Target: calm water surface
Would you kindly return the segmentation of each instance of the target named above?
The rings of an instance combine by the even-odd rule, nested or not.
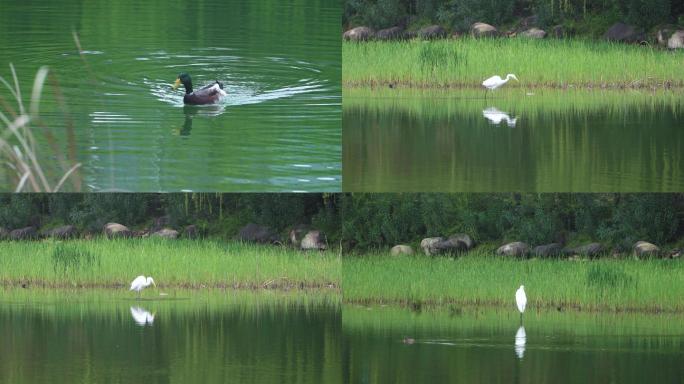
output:
[[[643,315],[587,314],[562,312],[544,313],[527,312],[524,326],[520,326],[518,314],[512,307],[510,311],[462,311],[458,309],[418,313],[391,307],[357,307],[344,305],[343,316],[345,359],[348,363],[345,369],[345,381],[359,383],[571,383],[680,383],[684,374],[684,317],[669,315]],[[414,339],[410,344],[403,341],[408,337]]]
[[[77,383],[86,382],[135,383],[225,383],[341,383],[341,314],[338,297],[312,297],[267,293],[260,294],[210,293],[201,291],[171,292],[163,298],[145,291],[143,300],[135,300],[126,292],[21,292],[0,290],[0,383]]]
[[[0,59],[0,76],[11,79],[9,63],[15,63],[26,103],[37,69],[44,64],[50,67],[67,107],[60,106],[50,79],[41,102],[43,124],[51,129],[54,139],[37,132],[41,158],[47,169],[54,163],[54,152],[50,146],[55,140],[61,154],[73,154],[84,166],[76,177],[85,191],[210,191],[335,191],[341,188],[340,2],[330,0],[306,0],[288,4],[276,1],[200,0],[190,2],[90,1],[39,1],[23,2],[0,0],[0,45],[4,53]],[[195,88],[220,79],[229,95],[217,105],[191,108],[182,106],[182,90],[172,91],[171,85],[181,71],[191,74]],[[77,31],[82,49],[80,55],[71,31]],[[1,89],[0,96],[12,100],[8,90]],[[53,179],[62,174],[52,168]]]
[[[343,187],[345,191],[455,191],[476,192],[533,191],[546,192],[670,192],[684,190],[684,97],[681,92],[571,91],[504,89],[489,95],[486,101],[480,91],[457,90],[443,91],[365,90],[345,91],[343,111],[343,154],[344,168]]]

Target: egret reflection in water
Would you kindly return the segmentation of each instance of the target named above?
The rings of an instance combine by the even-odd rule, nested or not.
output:
[[[154,314],[151,313],[143,308],[136,306],[131,306],[130,311],[133,318],[137,325],[141,326],[152,325],[154,321]]]
[[[496,125],[500,125],[504,120],[509,127],[515,127],[517,119],[517,117],[511,118],[509,114],[500,110],[495,107],[489,107],[482,111],[483,116],[492,124]]]
[[[515,352],[518,358],[522,359],[524,355],[526,343],[526,334],[524,326],[520,326],[515,336]]]

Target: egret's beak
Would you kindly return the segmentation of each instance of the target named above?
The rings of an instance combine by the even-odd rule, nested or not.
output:
[[[175,90],[179,87],[181,83],[180,78],[177,78],[174,83],[173,86],[173,90]]]
[[[152,280],[152,284],[156,287],[156,283],[153,281]]]

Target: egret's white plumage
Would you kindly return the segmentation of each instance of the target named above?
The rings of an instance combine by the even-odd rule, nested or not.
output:
[[[146,277],[142,275],[141,275],[137,277],[132,281],[131,286],[129,290],[134,291],[132,290],[137,291],[140,296],[141,289],[142,290],[151,285],[156,285],[152,277]]]
[[[524,285],[521,285],[517,291],[515,296],[516,298],[516,304],[518,309],[521,314],[521,317],[524,312],[526,307],[527,301],[526,295],[524,289]]]
[[[506,121],[506,124],[510,127],[515,127],[517,119],[516,117],[511,118],[506,112],[501,111],[494,107],[489,107],[483,111],[483,116],[493,124],[498,125],[502,123],[500,122]]]
[[[154,322],[154,314],[152,314],[148,311],[140,307],[135,307],[131,306],[130,309],[131,314],[134,320],[137,324],[141,326],[150,325]]]
[[[513,74],[508,74],[504,80],[500,76],[496,75],[489,78],[483,81],[482,84],[486,89],[492,90],[496,89],[502,86],[508,82],[511,78],[516,79],[514,80],[519,81],[515,75]]]

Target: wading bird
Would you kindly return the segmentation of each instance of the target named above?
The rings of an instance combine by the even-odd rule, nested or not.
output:
[[[141,295],[141,291],[145,288],[153,284],[156,288],[156,285],[152,277],[146,277],[142,275],[141,275],[137,277],[132,281],[131,286],[129,290],[134,290],[138,292],[138,295],[139,299]]]
[[[217,102],[222,96],[226,96],[226,92],[223,89],[223,84],[218,81],[214,83],[205,86],[197,90],[193,91],[192,81],[190,75],[186,73],[181,73],[175,81],[173,88],[175,91],[180,85],[182,83],[185,89],[185,94],[183,100],[185,104],[199,105],[206,104],[211,104]]]
[[[516,300],[517,307],[520,313],[521,325],[522,323],[523,314],[524,312],[526,307],[527,301],[526,295],[524,289],[524,285],[521,285],[517,291],[515,296]]]
[[[494,90],[502,86],[508,82],[512,78],[518,81],[517,77],[513,74],[508,74],[505,79],[503,79],[497,75],[491,77],[487,79],[482,82],[483,87],[485,87],[485,100],[486,98],[488,90]]]

